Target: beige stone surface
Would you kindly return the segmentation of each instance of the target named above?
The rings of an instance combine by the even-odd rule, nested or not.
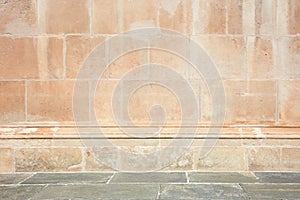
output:
[[[148,124],[152,121],[151,116],[151,108],[156,105],[160,105],[164,108],[166,115],[167,119],[164,124],[179,124],[181,119],[181,106],[182,106],[176,96],[168,88],[154,84],[149,84],[136,89],[127,99],[124,94],[124,97],[116,100],[118,103],[119,108],[121,112],[121,116],[119,116],[123,123],[127,124],[129,120],[124,118],[127,108],[129,116],[134,124],[138,124],[143,125]],[[112,103],[113,94],[118,83],[118,81],[112,80],[102,80],[98,83],[94,99],[95,104],[94,107],[96,114],[98,120],[103,123],[112,123],[118,125],[114,118]],[[123,88],[140,82],[137,80],[125,80],[121,82]],[[124,107],[126,101],[128,101],[128,107]],[[161,119],[161,116],[155,116],[160,119]],[[176,88],[176,82],[174,81],[175,86]],[[154,117],[155,113],[154,111],[153,115]]]
[[[107,34],[113,34],[117,33],[121,31],[119,25],[121,22],[121,17],[118,16],[118,10],[119,12],[118,4],[118,0],[113,0],[109,1],[103,0],[93,0],[93,7],[94,5],[92,22],[93,28],[94,33]]]
[[[298,171],[300,167],[300,148],[282,148],[282,170],[287,171]]]
[[[267,35],[265,34],[272,35],[276,30],[276,12],[277,6],[276,8],[277,2],[276,0],[257,0],[251,2],[255,2],[255,33],[258,34]]]
[[[55,34],[74,33],[90,33],[89,12],[90,7],[89,0],[62,0],[58,1],[46,0],[39,0],[39,20],[40,20],[39,24],[40,32],[43,33]]]
[[[165,168],[162,170],[171,171],[177,171],[192,170],[194,169],[195,157],[195,153],[196,149],[194,148],[190,148],[189,150],[185,152],[175,161]]]
[[[56,122],[63,121],[73,121],[73,108],[72,110],[73,102],[73,92],[75,81],[35,81],[33,82],[28,82],[28,116],[28,121],[34,122],[41,121],[52,121]],[[88,83],[86,82],[81,85],[82,93],[83,97],[88,98]],[[82,106],[88,105],[88,100],[82,100]],[[88,108],[84,112],[88,112]]]
[[[148,50],[135,50],[137,51],[133,51],[126,53],[125,53],[115,60],[108,65],[108,77],[112,79],[120,79],[132,70],[133,72],[130,73],[134,73],[134,68],[139,66],[148,64],[148,59],[149,55]],[[114,50],[115,49],[111,48],[110,47],[109,52]],[[138,79],[138,74],[136,74],[136,78]],[[121,48],[123,47],[119,47],[117,48]]]
[[[192,33],[192,29],[193,23],[191,23],[193,20],[193,7],[195,3],[191,0],[177,0],[173,1],[165,0],[160,0],[159,19],[159,23],[160,27],[164,29],[168,29],[176,31],[180,33]]]
[[[245,64],[246,56],[246,42],[244,37],[232,36],[193,36],[190,38],[199,43],[199,44],[206,52],[211,58],[216,65],[221,77],[225,79],[245,79],[247,75],[247,72]]]
[[[125,31],[133,30],[139,28],[157,27],[158,15],[158,7],[159,3],[158,0],[132,0],[128,1],[128,0],[122,2],[122,7],[121,7],[123,15],[121,15],[122,21],[122,30]]]
[[[169,67],[174,70],[183,77],[185,78],[189,78],[190,71],[194,70],[193,69],[193,66],[185,60],[185,59],[174,53],[162,50],[152,49],[150,52],[150,63],[161,65],[168,67]],[[196,76],[195,74],[193,77]]]
[[[93,25],[94,33],[107,34],[114,34],[129,31],[138,28],[157,27],[158,15],[158,0],[142,0],[122,1],[114,0],[110,1],[100,0],[94,0],[93,3],[94,7],[93,12]]]
[[[95,112],[96,117],[100,124],[104,124],[117,125],[117,123],[115,123],[112,106],[112,97],[114,90],[118,83],[118,81],[114,80],[102,80],[98,82],[93,82],[93,87],[91,87],[96,89],[92,91],[91,96],[91,100],[93,103],[94,107],[90,108]]]
[[[294,80],[287,81],[289,80],[285,81],[280,81],[279,84],[279,121],[283,124],[299,124],[300,118],[299,110],[300,108],[300,81]]]
[[[152,116],[160,121],[160,118],[162,121],[162,117],[160,113],[151,113],[152,107],[156,105],[161,106],[165,110],[165,114],[166,118],[165,124],[177,124],[181,119],[181,105],[179,101],[176,97],[168,88],[154,84],[150,84],[152,85],[147,85],[140,88],[133,93],[129,101],[129,107],[128,107],[131,119],[138,124],[143,124],[145,123],[150,124]],[[124,81],[124,84],[128,84],[130,85],[132,81]],[[121,102],[127,101],[126,99],[122,99]]]
[[[276,46],[275,48],[276,41],[275,41],[270,37],[262,37],[264,36],[256,37],[252,36],[247,38],[247,61],[246,61],[248,72],[248,77],[254,79],[270,79],[274,78],[275,70],[276,62],[275,64],[276,56]]]
[[[194,32],[196,33],[213,34],[225,34],[226,32],[226,1],[212,0],[208,2],[208,1],[204,0],[200,0],[198,5],[192,5],[194,6],[193,10],[195,11],[194,15],[196,15],[196,18],[194,22]]]
[[[20,37],[22,38],[8,37],[0,36],[0,79],[31,79],[33,78],[50,79],[62,78],[64,69],[63,68],[63,41],[61,37],[56,38],[52,37]]]
[[[277,79],[298,79],[300,76],[300,67],[299,69],[300,61],[300,36],[295,36],[297,37],[280,37],[277,42],[277,50],[276,52],[277,62],[275,70],[275,74]]]
[[[3,173],[9,173],[14,172],[14,154],[12,149],[8,148],[0,148],[0,172]]]
[[[228,19],[227,25],[228,27],[228,33],[231,34],[243,34],[243,18],[245,17],[243,12],[245,8],[244,7],[243,0],[229,0],[227,5]]]
[[[8,81],[10,82],[0,82],[0,100],[1,98],[0,105],[0,124],[4,124],[8,123],[15,122],[25,121],[25,85],[23,81],[17,82],[13,82]]]
[[[278,29],[278,33],[281,35],[298,34],[300,33],[300,27],[299,23],[300,19],[299,8],[300,10],[300,5],[299,1],[295,0],[288,0],[284,1],[278,1],[277,8]]]
[[[280,142],[281,146],[290,147],[299,147],[300,143],[300,139],[289,139],[285,140],[281,140]]]
[[[245,159],[246,149],[239,147],[216,147],[212,148],[206,156],[207,157],[201,158],[199,161],[199,152],[201,147],[199,148],[198,149],[197,156],[195,159],[196,163],[196,170],[205,171],[246,171],[247,169],[247,162]]]
[[[91,53],[93,49],[100,45],[104,43],[106,37],[100,36],[91,37],[87,36],[69,36],[67,37],[66,38],[66,77],[69,78],[77,78],[78,73],[80,69],[82,69],[86,60]],[[92,74],[91,77],[95,77]]]
[[[85,170],[88,171],[113,171],[115,170],[107,166],[98,159],[95,156],[90,150],[86,150],[84,156],[85,154]]]
[[[230,123],[234,121],[237,123],[243,122],[246,123],[252,123],[257,124],[271,122],[269,123],[275,122],[276,98],[276,86],[274,81],[253,81],[249,82],[243,81],[224,81],[226,93],[226,122]]]
[[[244,34],[251,35],[255,34],[262,35],[271,35],[275,33],[276,29],[276,24],[277,0],[255,0],[251,1],[247,0],[229,0],[227,6],[228,18],[228,22],[227,26],[229,34]]]

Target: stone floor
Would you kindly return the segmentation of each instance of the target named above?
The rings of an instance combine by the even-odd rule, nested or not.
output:
[[[229,173],[189,172],[172,172],[168,173],[162,172],[151,172],[149,173],[49,173],[21,174],[0,174],[0,199],[39,199],[131,199],[152,199],[173,199],[241,199],[300,199],[300,173],[275,173],[269,172],[237,173],[233,172]]]

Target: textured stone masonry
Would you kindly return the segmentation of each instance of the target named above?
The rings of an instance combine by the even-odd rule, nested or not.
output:
[[[42,172],[65,171],[114,171],[109,167],[100,163],[81,141],[76,131],[73,113],[73,89],[79,71],[86,58],[96,46],[117,34],[139,28],[156,27],[177,31],[199,44],[217,65],[226,92],[226,107],[225,126],[217,143],[208,156],[199,160],[199,152],[204,142],[207,126],[211,121],[212,104],[209,91],[200,75],[189,62],[172,53],[156,49],[144,49],[126,54],[110,63],[106,62],[115,51],[119,51],[130,45],[122,42],[116,47],[105,45],[105,61],[109,66],[99,81],[93,79],[83,80],[82,87],[83,95],[90,97],[82,103],[89,108],[82,113],[91,119],[91,112],[95,110],[96,120],[106,127],[103,131],[112,143],[131,153],[146,152],[170,144],[170,137],[174,136],[180,126],[181,115],[180,102],[168,89],[153,84],[139,88],[129,101],[129,112],[134,124],[147,125],[151,123],[150,108],[157,103],[163,105],[168,115],[166,125],[162,130],[160,137],[143,140],[135,140],[128,138],[118,130],[118,124],[114,119],[111,101],[114,88],[126,73],[139,65],[153,63],[157,63],[169,66],[184,78],[189,81],[197,99],[200,115],[199,129],[190,149],[177,161],[163,170],[168,171],[194,170],[205,171],[300,171],[300,165],[300,4],[300,0],[108,0],[0,0],[0,172]],[[117,102],[122,107],[126,99],[121,95]],[[173,186],[164,186],[164,191],[174,191]],[[94,102],[91,88],[97,87]],[[109,149],[103,148],[99,153],[109,153]],[[154,71],[149,68],[147,74],[150,78]],[[176,88],[184,89],[179,82],[175,83]],[[163,42],[167,43],[176,43],[176,39]],[[183,48],[182,44],[176,44],[178,48]]]

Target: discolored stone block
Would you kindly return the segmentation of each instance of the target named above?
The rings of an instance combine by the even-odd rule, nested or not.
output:
[[[158,1],[156,0],[151,1],[145,0],[121,1],[114,0],[109,2],[101,0],[93,2],[94,7],[93,14],[93,25],[94,33],[105,34],[112,34],[129,31],[138,28],[156,27],[158,19],[157,20],[158,6]],[[106,20],[109,18],[111,20]]]
[[[87,150],[85,153],[85,157],[86,161],[85,168],[86,171],[101,171],[101,172],[105,171],[105,172],[107,171],[111,172],[116,170],[104,165],[107,163],[102,163],[101,160],[98,160],[91,151]]]
[[[245,8],[244,7],[244,1],[242,0],[229,0],[227,4],[227,10],[228,20],[227,24],[228,28],[228,33],[233,34],[243,34],[243,26],[244,12],[243,12]]]
[[[255,1],[255,33],[258,34],[264,34],[273,35],[276,30],[276,14],[277,4],[276,0],[257,0]]]
[[[285,81],[280,81],[279,84],[279,121],[283,124],[299,124],[300,115],[298,111],[299,111],[300,107],[300,97],[299,99],[300,93],[300,81],[294,80],[287,80]]]
[[[86,60],[91,53],[93,49],[97,47],[98,45],[102,45],[107,37],[97,36],[92,37],[86,36],[68,36],[66,39],[66,77],[69,78],[76,78],[80,69],[82,69],[83,66]],[[94,74],[90,74],[90,78],[94,78]],[[92,69],[90,73],[95,73]]]
[[[159,17],[159,22],[160,28],[174,30],[180,33],[192,33],[193,19],[193,5],[195,6],[192,0],[187,0],[172,1],[166,0],[161,0],[160,2]]]
[[[281,157],[282,163],[282,169],[288,171],[298,171],[300,167],[300,148],[282,148],[282,159]],[[300,177],[298,177],[298,182],[300,182]]]
[[[74,81],[44,81],[37,81],[35,82],[28,82],[28,121],[73,121],[73,97]],[[82,115],[88,116],[88,88],[88,82],[81,82],[79,87],[82,91],[81,93],[83,97],[81,104],[83,108],[87,108],[82,110]]]
[[[36,172],[40,171],[44,172],[71,171],[81,171],[82,153],[80,149],[72,148],[65,149],[61,148],[28,148],[26,149],[16,149],[15,155],[16,157],[15,163],[15,167],[17,172]]]
[[[170,91],[168,87],[154,84],[149,84],[141,87],[134,91],[131,95],[131,99],[126,99],[126,96],[124,94],[124,99],[121,99],[123,116],[127,116],[124,114],[129,110],[129,115],[134,124],[150,124],[153,120],[153,123],[159,123],[165,119],[165,124],[179,123],[181,118],[181,106],[179,101],[174,94]],[[140,81],[132,80],[123,80],[123,86],[124,88],[133,86]],[[165,111],[166,118],[164,118],[160,112],[156,112],[154,108],[151,112],[151,109],[156,105],[161,106]],[[175,88],[178,83],[178,88],[182,88],[182,84],[180,82],[173,81]],[[127,108],[125,105],[125,101],[129,101]],[[129,120],[124,117],[125,122]]]
[[[277,50],[275,54],[277,58],[277,62],[275,69],[275,77],[279,79],[296,79],[300,77],[300,67],[299,69],[300,62],[300,37],[280,37],[277,41]]]
[[[197,170],[206,171],[244,171],[246,170],[245,149],[240,147],[214,147],[205,157],[201,158],[197,157],[199,159],[197,163],[196,168]]]
[[[93,81],[92,91],[96,93],[92,93],[91,100],[92,102],[93,100],[93,106],[95,106],[91,108],[95,113],[96,117],[100,124],[116,124],[115,119],[113,113],[112,101],[113,95],[114,90],[118,83],[118,81],[114,80],[101,80],[97,83]],[[117,99],[117,101],[121,101],[119,100]]]
[[[277,43],[271,39],[273,38],[265,37],[248,37],[247,42],[247,66],[249,74],[249,78],[260,79],[270,79],[274,77],[276,64],[275,63],[276,50],[275,43]]]
[[[278,27],[278,32],[280,35],[295,34],[299,34],[300,32],[300,27],[299,23],[300,19],[299,8],[300,10],[300,2],[296,0],[287,0],[285,1],[278,1],[277,8],[277,15],[278,23],[277,21]]]
[[[90,0],[77,0],[73,1],[67,0],[62,0],[57,2],[50,0],[39,0],[40,26],[40,32],[45,33],[55,34],[70,33],[90,33],[89,16],[89,12]]]
[[[0,151],[0,173],[3,172],[1,173],[8,172],[14,172],[15,168],[14,170],[14,155],[12,149],[5,148],[1,148]]]
[[[161,170],[172,171],[177,171],[192,170],[194,169],[195,161],[194,162],[195,156],[195,148],[190,148],[189,150],[185,152],[176,160],[168,166]],[[161,140],[162,141],[161,143],[165,142],[163,141],[165,140]]]
[[[272,35],[276,30],[276,14],[277,4],[275,0],[255,0],[251,1],[245,0],[229,0],[227,5],[228,19],[228,34],[240,34],[255,35],[253,34],[262,35]]]
[[[122,14],[124,15],[121,15],[123,23],[122,24],[122,29],[120,30],[126,31],[133,30],[138,28],[142,28],[157,27],[158,15],[158,4],[159,6],[158,0],[132,0],[130,1],[123,1],[122,4]]]
[[[51,79],[62,78],[64,74],[63,73],[63,42],[62,38],[42,37],[28,37],[24,38],[4,37],[0,37],[0,78],[5,79],[26,79],[32,78]]]
[[[185,78],[189,78],[190,71],[192,71],[193,66],[181,57],[171,52],[161,50],[151,49],[150,52],[150,63],[152,64],[156,64],[165,66],[170,68],[173,70],[174,70],[180,75]],[[168,74],[166,74],[166,79],[169,79],[173,77]],[[155,68],[151,68],[151,70],[155,70]],[[185,48],[183,47],[177,47],[180,48]],[[197,76],[193,74],[194,75],[193,77]]]
[[[198,5],[193,5],[193,11],[197,13],[194,14],[197,16],[194,26],[194,30],[196,34],[204,33],[205,34],[225,34],[226,32],[226,1],[211,0],[211,1],[200,0]]]
[[[243,79],[247,77],[247,72],[245,64],[246,54],[246,42],[245,38],[241,37],[233,36],[228,37],[216,36],[193,36],[192,39],[199,43],[200,47],[202,47],[210,57],[214,63],[215,63],[221,77],[225,79]],[[193,54],[197,54],[195,51]]]
[[[0,124],[7,123],[25,121],[25,87],[24,82],[20,81],[21,82],[0,82],[0,99],[1,97],[0,106]]]
[[[142,65],[146,65],[148,62],[148,50],[136,50],[138,51],[133,51],[128,53],[124,52],[124,54],[120,57],[109,64],[108,73],[108,77],[114,79],[120,79],[125,76],[126,76],[126,73],[134,73],[134,68],[139,66]],[[110,51],[114,51],[114,47],[113,47],[108,50]],[[116,48],[122,48],[121,45]],[[138,79],[138,74],[136,76]]]
[[[280,149],[275,147],[255,147],[247,150],[248,166],[250,171],[273,171],[280,170]]]
[[[264,122],[269,123],[274,123],[276,114],[276,87],[275,82],[271,81],[252,81],[248,82],[244,81],[225,81],[224,83],[226,94],[226,108],[227,112],[225,121],[229,123],[235,122],[236,123],[260,123]],[[245,104],[247,105],[245,108]]]
[[[119,25],[121,22],[121,17],[118,16],[119,12],[118,13],[119,9],[118,0],[113,0],[109,1],[103,0],[93,0],[93,8],[94,6],[93,13],[93,21],[92,19],[93,29],[94,33],[105,34],[113,34],[117,33],[121,31]],[[108,17],[109,15],[109,21],[108,19],[107,21]]]
[[[8,1],[1,1],[0,4],[0,20],[1,18],[0,25],[0,33],[11,34],[20,34],[24,35],[29,34],[35,34],[38,32],[37,25],[37,18],[38,20],[37,12],[38,8],[37,7],[37,1],[35,0],[27,0],[19,1],[15,0],[12,0]]]

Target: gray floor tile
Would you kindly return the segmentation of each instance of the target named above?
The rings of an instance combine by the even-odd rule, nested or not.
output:
[[[266,184],[262,183],[264,184],[241,184],[241,186],[245,192],[246,194],[248,199],[272,199],[276,200],[293,199],[300,199],[300,184]]]
[[[22,181],[31,176],[33,175],[31,174],[0,174],[0,184],[16,184]]]
[[[245,196],[241,188],[236,184],[187,184],[177,185],[173,184],[175,185],[161,185],[160,194],[160,198],[158,199],[186,199],[184,200],[191,199],[225,199],[245,199]]]
[[[268,172],[255,172],[255,174],[260,180],[260,182],[269,183],[300,183],[300,173],[288,173]]]
[[[43,190],[32,198],[32,200],[55,199],[89,199],[87,200],[96,199],[136,199],[140,200],[145,199],[156,199],[158,193],[159,187],[158,185],[150,185],[142,184],[144,185],[132,184],[87,184],[83,185],[50,185]]]
[[[239,185],[244,189],[242,190],[249,191],[253,191],[264,190],[262,191],[270,190],[274,191],[275,190],[282,191],[286,190],[293,191],[300,191],[300,184],[275,184],[267,183],[249,184],[243,183]]]
[[[85,199],[156,199],[159,191],[159,199],[216,199],[220,200],[231,199],[276,199],[292,199],[290,200],[300,199],[300,186],[298,173],[274,173],[258,172],[254,173],[260,178],[258,182],[255,177],[245,176],[236,172],[225,173],[193,172],[189,173],[190,183],[186,183],[186,174],[183,172],[179,173],[175,172],[166,173],[160,172],[153,172],[149,173],[118,173],[112,176],[112,173],[38,173],[31,177],[31,174],[0,174],[0,179],[2,184],[13,184],[10,186],[0,186],[0,199]],[[111,177],[110,184],[105,184]],[[24,181],[19,185],[12,185]]]
[[[41,191],[44,186],[36,186],[38,185],[32,186],[32,185],[30,186],[0,186],[0,199],[3,200],[20,200],[20,199],[24,200],[28,199],[34,195],[35,194]]]
[[[258,182],[258,179],[254,176],[247,175],[247,176],[240,173],[234,172],[192,172],[188,174],[190,182],[197,183],[195,182],[202,183],[249,183]]]
[[[21,184],[57,184],[62,183],[60,184],[72,183],[76,184],[77,183],[106,183],[113,174],[111,173],[38,173],[33,176]]]
[[[115,174],[115,175],[110,182],[111,183],[133,183],[131,182],[140,183],[185,183],[187,182],[186,175],[184,172],[172,172],[168,173],[160,172],[151,172],[147,173],[119,173]]]
[[[289,191],[254,191],[252,192],[246,193],[247,199],[252,200],[299,200],[300,198],[300,194],[299,192]]]

